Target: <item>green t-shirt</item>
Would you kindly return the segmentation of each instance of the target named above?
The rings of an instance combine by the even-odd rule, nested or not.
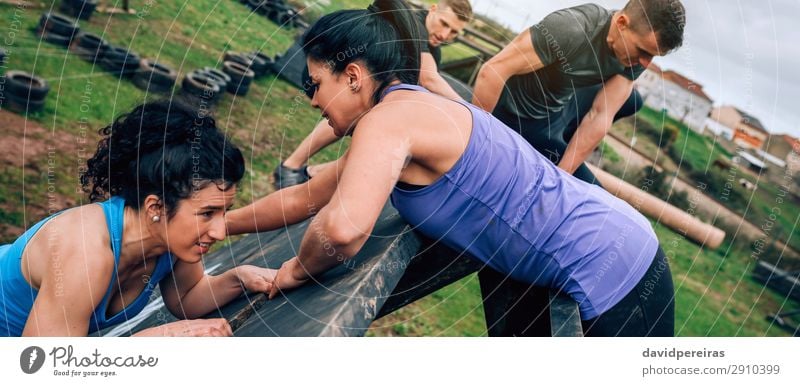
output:
[[[539,23],[530,27],[530,31],[534,48],[545,66],[532,73],[511,77],[507,82],[497,105],[524,119],[542,119],[547,117],[548,112],[559,112],[572,97],[576,89],[597,85],[618,74],[634,81],[646,69],[640,65],[625,68],[615,56],[606,41],[614,11],[603,8],[595,4],[587,4],[552,12]]]

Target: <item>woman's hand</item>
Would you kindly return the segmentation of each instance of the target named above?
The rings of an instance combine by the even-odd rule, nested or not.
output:
[[[308,277],[301,279],[295,277],[296,266],[299,264],[297,257],[295,257],[285,262],[277,272],[269,292],[269,299],[274,298],[279,292],[301,286],[308,281]]]
[[[269,293],[273,286],[278,270],[263,268],[251,265],[242,265],[235,268],[235,274],[241,284],[249,291],[258,292]]]
[[[203,319],[183,320],[174,322],[151,328],[141,331],[133,336],[160,337],[228,337],[233,335],[232,330],[226,319],[222,318],[215,318],[213,319]]]

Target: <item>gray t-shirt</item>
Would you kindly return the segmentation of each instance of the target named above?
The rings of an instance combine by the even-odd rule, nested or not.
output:
[[[534,48],[545,66],[534,73],[512,76],[507,82],[497,105],[524,119],[544,119],[549,113],[561,111],[566,103],[572,98],[576,89],[596,85],[618,74],[634,81],[646,69],[640,65],[625,68],[615,56],[606,41],[614,11],[603,8],[595,4],[587,4],[552,12],[539,23],[529,28]]]

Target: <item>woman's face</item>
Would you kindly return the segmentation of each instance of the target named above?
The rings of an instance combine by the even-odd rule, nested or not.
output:
[[[226,211],[232,206],[236,191],[236,186],[231,186],[228,190],[222,191],[215,183],[211,183],[194,193],[191,197],[180,200],[174,215],[166,221],[165,242],[168,246],[170,252],[181,260],[187,262],[192,263],[200,261],[202,256],[208,252],[212,244],[225,238],[226,234],[226,229],[224,217]]]
[[[349,64],[341,74],[335,74],[325,64],[309,58],[307,62],[312,85],[316,89],[311,102],[312,106],[320,110],[323,117],[327,119],[337,136],[341,137],[349,134],[359,119],[370,107],[371,93],[372,87],[367,87],[372,84],[363,76],[363,68],[354,63]]]

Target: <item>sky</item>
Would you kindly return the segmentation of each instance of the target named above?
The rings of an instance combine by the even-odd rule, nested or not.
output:
[[[677,51],[665,57],[659,57],[654,62],[665,70],[675,70],[696,82],[714,102],[715,106],[732,105],[758,118],[771,133],[786,133],[800,138],[800,21],[800,0],[682,0],[687,12],[687,22],[683,46]],[[471,0],[475,11],[489,16],[518,32],[537,22],[552,11],[585,3],[590,0]],[[596,0],[593,2],[610,9],[620,9],[626,4],[626,0]]]

